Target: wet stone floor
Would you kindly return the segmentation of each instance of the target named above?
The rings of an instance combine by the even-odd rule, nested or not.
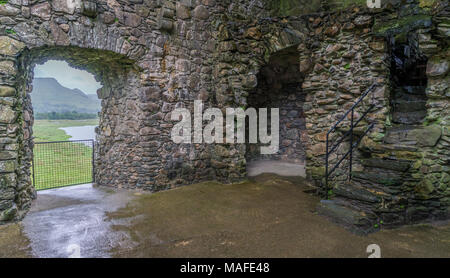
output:
[[[369,244],[379,244],[382,257],[450,257],[450,223],[416,225],[390,230],[383,230],[367,236],[360,236],[353,234],[318,215],[314,210],[320,198],[304,192],[310,189],[302,178],[289,178],[268,174],[262,174],[243,183],[228,185],[211,182],[197,184],[154,194],[137,191],[127,191],[93,187],[89,185],[70,187],[39,192],[38,197],[27,217],[21,223],[0,226],[0,257],[369,257],[365,250]]]

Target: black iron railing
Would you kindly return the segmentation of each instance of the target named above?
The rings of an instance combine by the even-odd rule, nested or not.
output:
[[[328,195],[329,187],[329,180],[330,176],[340,165],[348,156],[349,158],[349,169],[348,180],[351,180],[352,176],[353,151],[355,147],[359,144],[363,137],[374,127],[374,123],[369,124],[366,129],[360,137],[355,140],[354,135],[354,130],[358,125],[374,107],[373,94],[371,103],[368,109],[358,118],[360,119],[355,120],[355,109],[374,89],[378,85],[375,83],[369,87],[363,94],[352,106],[333,126],[328,132],[326,138],[326,147],[325,170],[325,186]],[[329,159],[331,154],[336,151],[341,144],[347,139],[345,138],[349,138],[349,149],[338,161],[330,170]],[[344,120],[350,116],[350,126],[348,131],[347,131],[341,136],[337,138],[336,142],[331,142],[330,135],[335,132],[344,121]]]
[[[72,141],[42,142],[36,142],[33,149],[32,174],[32,181],[36,190],[42,190],[94,182],[94,140],[76,140]]]

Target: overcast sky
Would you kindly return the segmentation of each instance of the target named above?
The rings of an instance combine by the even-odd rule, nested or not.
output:
[[[76,69],[71,67],[64,61],[49,60],[49,61],[42,65],[36,65],[34,71],[34,77],[51,77],[56,79],[59,83],[65,87],[72,89],[78,88],[82,91],[87,94],[96,94],[97,89],[102,87],[100,83],[95,80],[94,76],[86,71]]]

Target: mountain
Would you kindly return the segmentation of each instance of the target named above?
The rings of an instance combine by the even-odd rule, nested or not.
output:
[[[32,103],[35,113],[64,112],[70,112],[75,111],[81,113],[96,113],[101,110],[100,100],[94,95],[88,95],[78,89],[70,89],[63,86],[54,78],[35,78],[33,81],[33,90],[31,94]]]

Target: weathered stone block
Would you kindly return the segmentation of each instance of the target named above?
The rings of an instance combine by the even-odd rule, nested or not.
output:
[[[63,12],[69,14],[74,14],[76,8],[81,8],[82,4],[82,0],[53,0],[52,3],[53,10],[59,12]]]
[[[368,27],[372,25],[373,21],[373,20],[372,16],[368,15],[361,15],[357,17],[356,17],[354,21],[352,22],[358,27]]]
[[[0,64],[0,74],[12,76],[15,76],[16,72],[16,70],[14,62],[10,61],[1,61]]]
[[[373,223],[376,218],[375,216],[369,215],[361,211],[358,211],[344,206],[333,200],[322,200],[317,207],[319,214],[329,217],[332,220],[340,224],[345,226],[350,229],[354,232],[364,234],[372,230],[373,228]]]
[[[21,11],[23,17],[28,19],[29,17],[30,19],[31,13],[31,9],[28,7],[22,6]]]
[[[2,105],[0,105],[0,123],[12,123],[16,120],[17,116],[17,112],[13,110],[10,106]]]
[[[158,21],[158,29],[169,32],[173,30],[173,22],[172,20],[161,17]]]
[[[404,181],[402,176],[401,175],[397,175],[385,172],[359,172],[353,171],[352,174],[355,179],[367,180],[368,181],[386,186],[397,186],[401,185]]]
[[[381,202],[381,198],[383,194],[378,195],[368,190],[361,187],[356,186],[349,183],[345,183],[341,185],[339,185],[334,187],[333,192],[336,195],[345,197],[349,199],[355,200],[359,200],[364,202],[373,203],[377,203]]]
[[[0,151],[0,160],[4,160],[13,159],[17,158],[17,152],[9,151]]]
[[[33,5],[31,8],[31,15],[37,16],[45,20],[49,20],[51,17],[51,7],[49,3],[47,2],[43,3],[41,3]]]
[[[326,153],[326,144],[324,143],[316,143],[318,144],[314,144],[311,148],[311,152],[315,155],[318,156],[318,155],[322,155]]]
[[[404,142],[414,142],[418,145],[427,147],[431,147],[435,146],[441,137],[442,131],[442,127],[440,126],[435,125],[431,126],[414,128],[393,128],[388,130],[387,134],[384,138],[384,142],[390,144],[394,144]]]
[[[81,6],[81,8],[82,14],[93,18],[97,16],[97,6],[95,2],[88,1],[84,0]]]
[[[66,46],[70,44],[70,41],[68,36],[64,30],[59,27],[60,26],[52,22],[50,25],[50,29],[56,45],[59,45]]]
[[[146,127],[142,128],[139,132],[139,133],[141,136],[156,135],[161,133],[161,131],[155,128],[149,127]]]
[[[126,12],[123,14],[124,18],[124,24],[131,27],[136,27],[140,25],[141,23],[141,17],[133,13],[128,13]]]
[[[16,56],[19,52],[23,50],[25,46],[25,44],[21,42],[6,36],[0,36],[0,55],[12,56]]]
[[[428,62],[427,66],[427,70],[426,72],[428,76],[432,77],[436,77],[444,75],[449,71],[449,61],[444,59],[440,59],[434,58],[436,59],[430,59]]]
[[[193,14],[194,18],[201,20],[205,20],[209,18],[209,12],[207,8],[205,6],[199,5],[194,9]]]
[[[1,212],[0,215],[0,221],[9,221],[15,218],[16,215],[18,211],[17,208],[17,207],[15,204],[10,208]]]
[[[396,160],[390,160],[378,158],[371,158],[369,159],[362,159],[361,162],[364,166],[391,170],[403,172],[407,171],[411,166],[411,162],[400,161]]]
[[[191,17],[190,10],[188,7],[179,2],[177,2],[176,7],[176,14],[177,18],[184,20],[189,19]]]
[[[103,87],[97,90],[97,95],[99,99],[104,99],[108,98],[111,94],[111,89],[109,87],[105,86],[103,86]]]
[[[190,69],[190,62],[188,60],[180,59],[176,61],[175,66],[176,70],[183,73],[184,72],[188,72]]]
[[[4,187],[0,187],[0,200],[13,200],[15,197],[15,191],[14,187],[10,186],[6,186]]]
[[[8,160],[6,161],[0,161],[0,173],[10,173],[14,172],[16,168],[16,164],[17,164],[15,160]]]
[[[386,47],[386,43],[383,41],[375,41],[370,43],[369,44],[370,48],[376,51],[383,52],[385,51]]]
[[[330,37],[334,37],[335,36],[339,33],[340,29],[341,28],[337,25],[334,25],[325,29],[324,34]]]
[[[427,147],[431,147],[435,146],[441,137],[442,132],[442,128],[439,126],[430,126],[420,129],[415,129],[411,131],[408,137],[412,139],[417,141],[419,145]]]
[[[14,105],[17,101],[18,100],[14,97],[0,97],[0,105],[2,104],[8,106],[14,106]]]
[[[260,40],[262,36],[262,34],[259,28],[255,27],[251,27],[245,31],[245,37],[257,40]]]
[[[313,66],[313,64],[312,59],[308,58],[301,60],[299,65],[300,73],[306,74]]]
[[[16,89],[12,87],[6,86],[0,86],[0,97],[10,97],[15,95],[16,91]]]
[[[442,36],[447,37],[447,40],[450,36],[450,24],[446,23],[442,23],[438,25],[437,29],[438,33]]]
[[[435,189],[432,182],[428,179],[425,179],[421,181],[414,189],[417,197],[421,199],[428,199],[432,198],[431,193],[433,193],[434,189]]]
[[[141,105],[141,109],[144,111],[155,112],[159,110],[160,108],[161,107],[157,104],[153,103],[146,103]]]
[[[0,211],[6,210],[12,207],[14,204],[13,200],[0,200]]]
[[[1,4],[0,7],[0,15],[7,16],[15,16],[19,14],[21,10],[9,4]]]
[[[308,167],[310,174],[313,178],[320,178],[324,177],[325,173],[325,167]]]
[[[8,173],[6,174],[0,174],[0,188],[13,187],[15,187],[17,181],[15,173]]]

